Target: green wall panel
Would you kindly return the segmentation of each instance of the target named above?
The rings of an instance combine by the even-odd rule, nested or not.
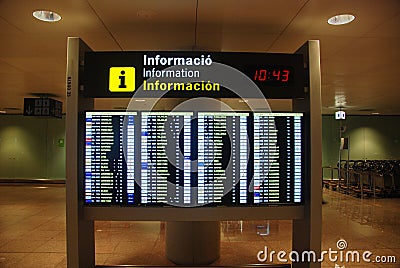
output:
[[[323,166],[336,166],[339,158],[339,148],[340,146],[339,131],[341,125],[344,129],[342,133],[342,137],[349,138],[349,156],[350,160],[373,160],[400,159],[400,116],[347,116],[345,120],[335,120],[334,115],[324,115],[322,128],[323,134]],[[342,155],[342,159],[347,159],[348,150],[343,150]],[[324,177],[327,177],[331,173],[324,171]]]
[[[25,117],[21,115],[0,115],[0,178],[36,178],[59,179],[65,179],[65,147],[61,147],[57,144],[59,139],[65,139],[65,119],[48,119],[32,117]]]

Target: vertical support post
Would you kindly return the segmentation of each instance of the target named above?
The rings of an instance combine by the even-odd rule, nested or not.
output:
[[[206,265],[210,264],[218,259],[220,255],[220,221],[168,221],[166,224],[166,240],[165,249],[167,258],[176,264],[181,265],[187,265],[191,266],[196,265]],[[211,107],[217,111],[222,111],[224,107],[220,99],[218,102],[210,103],[206,104],[209,110]],[[204,109],[202,105],[191,107],[193,111]]]
[[[186,222],[166,222],[166,255],[169,260],[179,265],[206,265],[210,264],[218,259],[220,255],[220,221],[213,221],[195,222],[190,221]]]
[[[340,192],[341,188],[341,175],[342,169],[341,164],[342,156],[342,152],[341,143],[339,146],[338,164],[338,172],[339,176],[338,185],[338,192]],[[339,120],[339,138],[340,144],[342,141],[342,122],[343,121]],[[347,180],[346,182],[346,190],[345,194],[348,194],[348,189]]]
[[[350,137],[348,137],[347,144],[347,154],[346,171],[346,186],[347,194],[349,194],[349,189],[350,185],[349,178],[349,165],[350,149]]]
[[[310,127],[307,131],[308,137],[307,149],[310,150],[309,157],[306,161],[308,173],[305,175],[304,196],[304,218],[300,220],[293,220],[292,249],[300,253],[306,251],[315,251],[317,260],[319,258],[321,249],[322,215],[322,123],[321,100],[321,84],[320,61],[320,49],[318,40],[310,40],[296,52],[304,55],[304,59],[309,71],[309,78],[308,97],[303,100],[293,100],[293,107],[300,107],[306,110],[308,117]],[[292,268],[306,268],[304,267],[316,268],[322,265],[316,261],[308,262],[296,262],[292,264]]]
[[[66,212],[67,246],[67,266],[77,268],[88,268],[95,267],[94,223],[95,222],[83,219],[83,179],[84,169],[83,165],[84,161],[84,139],[83,126],[79,125],[80,120],[79,119],[85,109],[93,109],[93,99],[84,99],[79,89],[80,83],[79,79],[80,69],[83,66],[84,52],[90,50],[79,38],[73,37],[68,37],[67,54],[66,92],[67,96],[66,107]]]

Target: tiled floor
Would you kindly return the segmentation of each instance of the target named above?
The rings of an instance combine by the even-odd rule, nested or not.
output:
[[[24,268],[29,267],[66,267],[65,208],[65,187],[0,186],[0,267]],[[347,243],[347,251],[356,250],[362,254],[366,250],[372,251],[373,255],[392,256],[397,257],[397,264],[353,263],[330,262],[326,257],[321,267],[353,267],[378,267],[389,268],[400,267],[400,199],[366,199],[362,200],[325,190],[324,199],[328,202],[323,207],[323,219],[322,250],[337,250],[336,242],[343,238]],[[101,265],[133,264],[140,265],[174,265],[165,258],[165,249],[164,222],[96,222],[96,264]],[[266,221],[230,222],[221,222],[221,257],[213,264],[228,266],[259,263],[255,255],[267,245],[269,250],[284,250],[290,253],[292,222],[288,221]]]

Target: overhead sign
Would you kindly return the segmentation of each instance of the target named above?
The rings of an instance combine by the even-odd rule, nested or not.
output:
[[[164,52],[160,51],[148,52],[89,52],[85,53],[84,78],[84,93],[85,97],[107,98],[134,97],[136,93],[141,97],[158,98],[162,92],[162,97],[184,98],[201,97],[227,98],[232,97],[258,97],[249,88],[253,86],[259,90],[265,98],[304,98],[304,79],[303,56],[298,54],[245,53],[229,52]],[[235,81],[240,81],[239,92],[231,89],[238,85]]]
[[[344,120],[346,119],[346,115],[345,111],[339,111],[335,112],[335,119],[338,120]]]
[[[24,116],[51,116],[59,118],[63,117],[62,116],[62,102],[49,98],[24,98]]]

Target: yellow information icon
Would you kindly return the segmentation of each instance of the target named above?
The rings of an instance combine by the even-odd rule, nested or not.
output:
[[[133,92],[135,89],[135,68],[133,67],[111,67],[109,70],[109,91],[112,92]]]

